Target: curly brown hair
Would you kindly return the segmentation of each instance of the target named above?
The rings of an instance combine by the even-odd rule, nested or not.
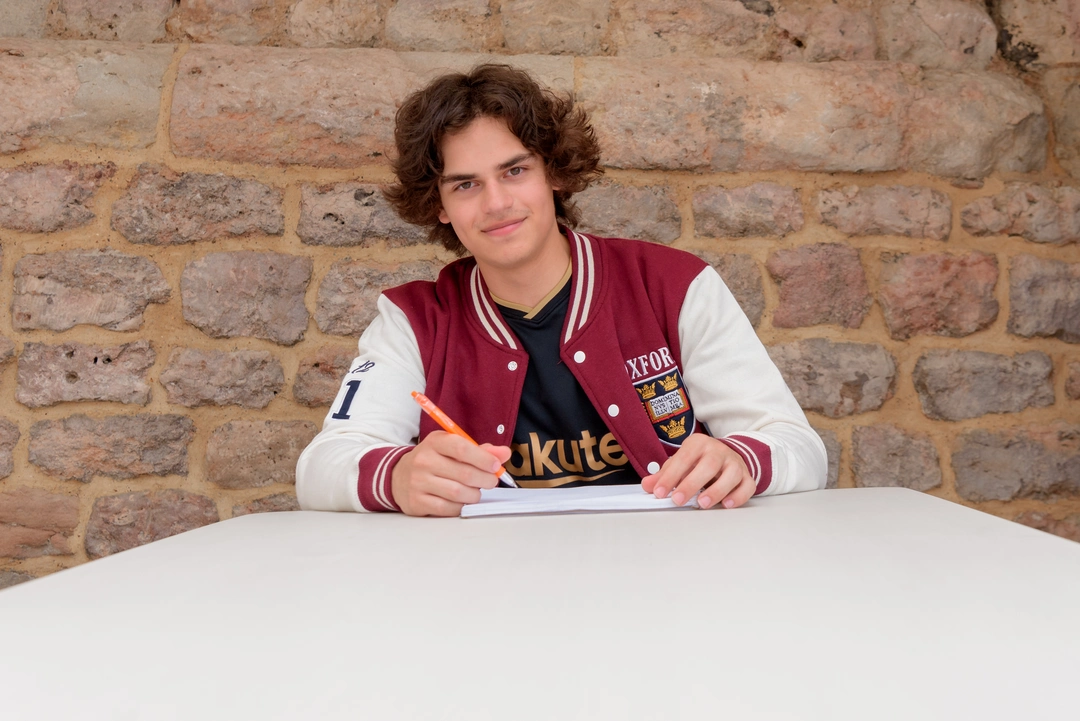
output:
[[[398,182],[385,189],[384,195],[405,221],[429,228],[429,241],[441,243],[449,250],[463,256],[466,252],[451,225],[439,223],[438,215],[441,209],[439,182],[443,168],[441,142],[446,135],[463,129],[479,117],[501,118],[524,147],[543,160],[548,181],[561,189],[554,191],[555,214],[561,223],[573,227],[579,220],[577,210],[570,201],[571,196],[583,190],[601,175],[599,145],[586,113],[568,97],[562,97],[541,86],[526,72],[506,65],[482,64],[470,72],[443,75],[407,98],[396,114],[395,135],[397,154],[392,166]]]

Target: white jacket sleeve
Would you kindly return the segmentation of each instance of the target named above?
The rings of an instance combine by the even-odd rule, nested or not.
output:
[[[415,444],[419,431],[420,409],[411,396],[411,391],[424,392],[425,382],[416,338],[404,313],[384,295],[377,300],[378,314],[358,340],[358,354],[345,377],[320,432],[299,457],[296,472],[296,490],[301,509],[310,510],[353,511],[396,509],[388,499],[390,476],[395,462]]]
[[[712,267],[704,269],[690,285],[680,312],[679,333],[684,379],[697,420],[703,422],[712,436],[724,440],[743,457],[759,484],[759,492],[768,495],[824,488],[827,478],[827,456],[822,440],[809,424],[801,408],[735,299],[716,271]]]

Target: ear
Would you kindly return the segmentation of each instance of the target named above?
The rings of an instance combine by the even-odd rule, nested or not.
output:
[[[450,219],[448,215],[444,209],[440,208],[438,215],[438,220],[443,224],[450,224]]]

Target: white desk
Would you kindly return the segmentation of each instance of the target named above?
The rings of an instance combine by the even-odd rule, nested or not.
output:
[[[1080,545],[903,489],[856,489],[760,499],[740,510],[472,519],[413,519],[397,515],[281,513],[239,517],[0,592],[0,716],[7,721],[66,719],[375,719],[873,719],[1035,719],[1076,717],[1080,703]]]

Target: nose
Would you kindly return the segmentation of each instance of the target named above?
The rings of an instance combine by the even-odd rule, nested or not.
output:
[[[499,183],[495,182],[486,184],[484,190],[484,209],[486,213],[493,214],[497,214],[510,208],[513,203],[513,199],[508,190]]]

